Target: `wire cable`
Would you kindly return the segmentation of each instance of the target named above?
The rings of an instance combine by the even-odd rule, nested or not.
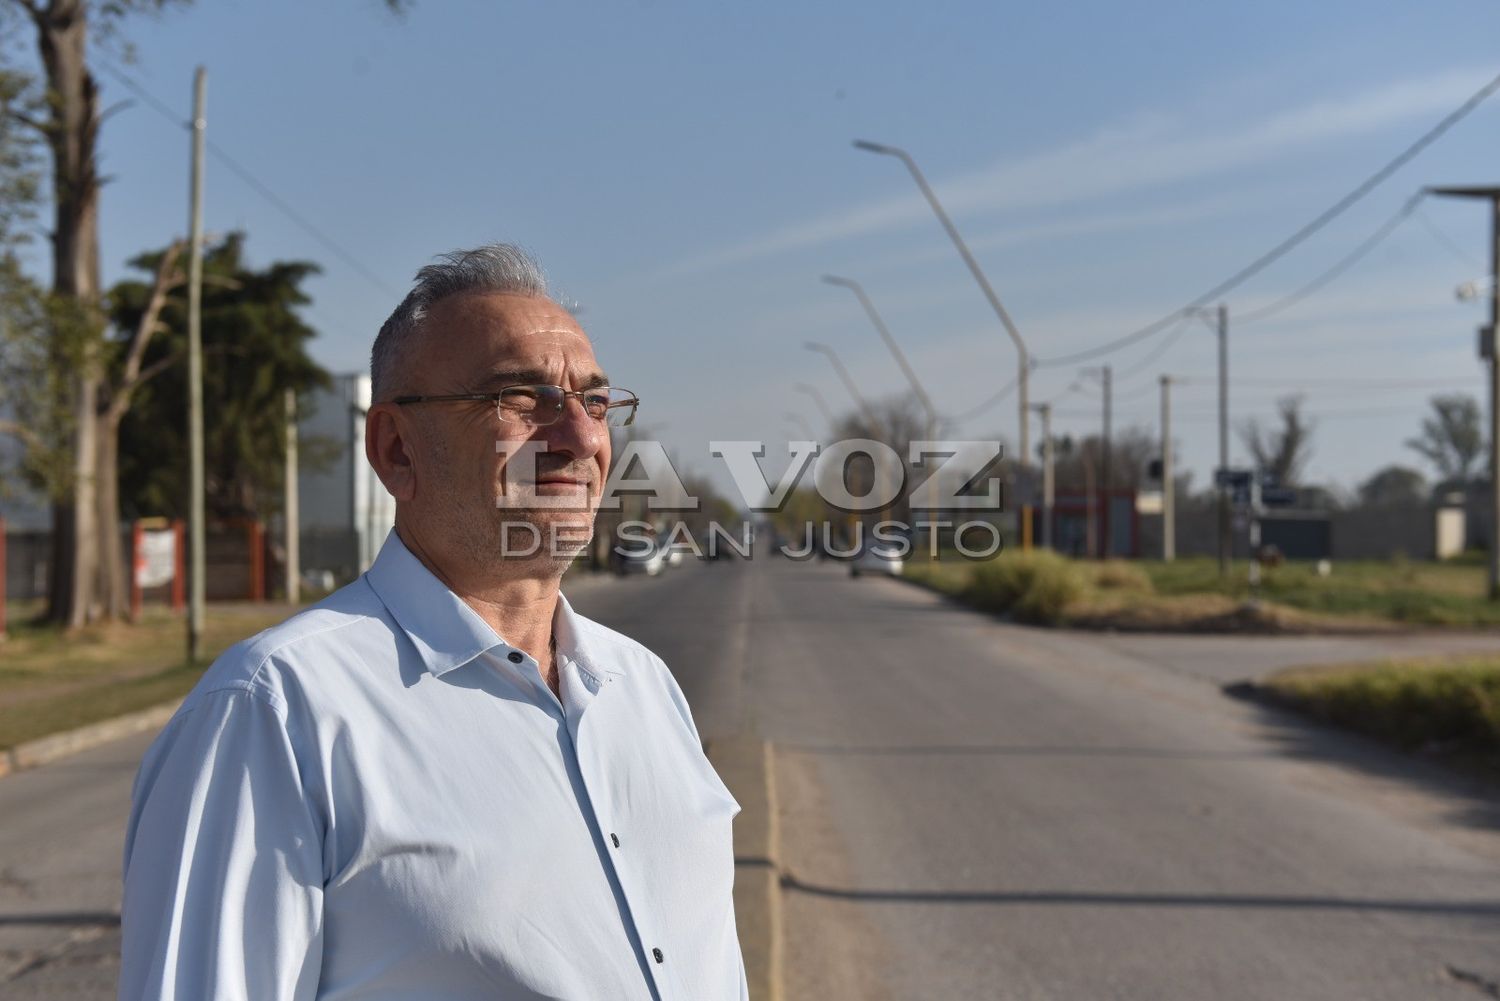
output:
[[[1091,348],[1039,361],[1038,367],[1055,367],[1074,364],[1108,354],[1158,333],[1178,318],[1188,316],[1259,273],[1317,232],[1361,200],[1398,170],[1409,162],[1474,110],[1500,88],[1500,75],[1497,75],[1410,145],[1323,212],[1265,253],[1182,307],[1136,330]]]
[[[1455,258],[1477,271],[1483,270],[1484,266],[1474,256],[1457,245],[1444,231],[1440,229],[1426,212],[1419,207],[1417,214],[1417,219],[1439,244],[1452,253]]]
[[[206,139],[207,151],[264,199],[346,265],[381,291],[398,299],[404,296],[331,237],[310,221],[214,142]],[[96,64],[146,104],[165,118],[187,131],[192,129],[192,121],[178,114],[168,105],[153,95],[127,74],[106,60],[99,60]]]
[[[1414,195],[1406,202],[1368,238],[1355,247],[1353,251],[1327,270],[1297,290],[1263,307],[1237,314],[1235,321],[1238,326],[1264,319],[1283,311],[1312,295],[1336,279],[1372,251],[1415,212],[1426,195],[1425,190]]]
[[[1129,368],[1117,373],[1116,377],[1122,379],[1129,378],[1146,369],[1164,355],[1181,336],[1189,326],[1189,317],[1182,317],[1177,328],[1168,333],[1164,339],[1144,358]]]
[[[955,415],[951,415],[950,419],[960,422],[968,420],[981,414],[1002,401],[1011,393],[1015,391],[1019,383],[1019,376],[1013,378],[993,394],[980,403],[966,411]]]

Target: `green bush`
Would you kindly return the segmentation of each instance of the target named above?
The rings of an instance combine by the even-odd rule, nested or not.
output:
[[[1084,578],[1072,562],[1049,551],[1034,550],[1021,553],[1006,553],[976,568],[963,597],[977,606],[995,612],[1010,612],[1020,621],[1038,624],[1056,624],[1063,618],[1068,606],[1082,597],[1086,590]]]
[[[1493,660],[1447,664],[1393,664],[1375,669],[1316,673],[1272,681],[1273,688],[1319,717],[1392,741],[1410,750],[1431,744],[1449,745],[1486,753],[1500,751],[1500,665]]]
[[[1107,560],[1099,565],[1094,572],[1094,582],[1096,587],[1107,590],[1118,590],[1131,591],[1149,594],[1155,590],[1151,577],[1145,570],[1135,564],[1121,560]]]

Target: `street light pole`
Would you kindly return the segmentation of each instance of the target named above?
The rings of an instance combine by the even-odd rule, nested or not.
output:
[[[912,157],[902,149],[892,146],[857,140],[852,144],[859,150],[897,157],[904,163],[968,267],[1003,326],[1018,349],[1019,445],[1018,465],[1023,471],[1029,463],[1029,353],[1017,328],[956,228],[949,218]]]
[[[821,280],[827,284],[845,287],[853,291],[911,385],[927,417],[926,437],[928,441],[934,440],[936,435],[937,415],[930,398],[887,326],[860,284],[854,280],[838,276],[824,275]]]
[[[1430,187],[1427,192],[1441,196],[1475,198],[1489,200],[1491,223],[1490,246],[1491,270],[1489,324],[1480,330],[1480,355],[1489,362],[1490,430],[1489,437],[1490,465],[1491,521],[1489,545],[1488,595],[1491,601],[1500,600],[1500,358],[1496,357],[1496,332],[1500,319],[1500,186],[1471,186],[1467,187]]]
[[[806,435],[808,439],[816,441],[817,437],[806,420],[799,414],[793,411],[786,411],[783,416],[799,430]]]
[[[831,411],[825,400],[817,388],[802,382],[794,383],[793,388],[797,391],[809,396],[813,400],[831,428],[835,422]]]
[[[877,435],[880,431],[874,412],[862,395],[835,351],[830,346],[816,342],[805,342],[804,347],[808,350],[825,355],[829,359],[841,380],[861,411],[868,425],[868,432]]]

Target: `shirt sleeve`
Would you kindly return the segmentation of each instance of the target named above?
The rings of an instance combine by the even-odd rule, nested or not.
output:
[[[316,993],[321,965],[323,869],[322,829],[305,788],[284,718],[270,696],[247,688],[204,692],[195,706],[178,714],[151,748],[137,777],[125,846],[120,1001],[240,1001],[311,1001]]]

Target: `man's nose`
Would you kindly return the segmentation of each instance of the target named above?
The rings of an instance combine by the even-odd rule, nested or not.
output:
[[[598,452],[607,436],[607,429],[603,420],[589,416],[579,398],[572,396],[566,398],[562,412],[554,423],[540,429],[548,444],[548,451],[552,453],[566,453],[576,460],[592,458]]]

